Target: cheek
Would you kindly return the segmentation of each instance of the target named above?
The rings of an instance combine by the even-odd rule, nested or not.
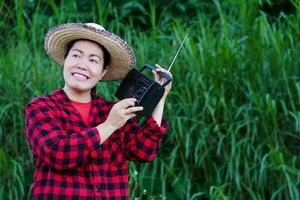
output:
[[[66,71],[70,71],[71,68],[76,65],[77,62],[73,59],[67,57],[65,60],[63,68],[64,72]]]
[[[68,57],[67,57],[64,63],[64,67],[72,66],[76,64],[75,60]]]
[[[96,66],[98,67],[93,67],[91,70],[91,74],[92,72],[95,76],[100,77],[102,73],[103,69],[102,66]]]
[[[63,73],[64,77],[68,76],[69,72],[70,72],[72,67],[71,63],[66,60],[63,67]]]
[[[64,65],[63,70],[63,77],[66,81],[67,78],[69,73],[68,72],[68,71]]]
[[[63,74],[67,74],[66,73],[69,69],[69,68],[66,64],[66,62],[63,67]]]

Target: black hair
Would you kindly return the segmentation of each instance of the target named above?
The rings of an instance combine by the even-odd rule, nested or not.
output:
[[[103,66],[104,68],[108,68],[107,67],[110,61],[110,55],[106,48],[102,45],[96,42],[102,50],[103,52],[103,60],[104,58]],[[64,59],[68,56],[69,52],[76,42],[82,40],[90,41],[92,40],[84,39],[76,39],[78,40],[74,40],[68,43],[66,51],[64,57]],[[93,40],[92,42],[94,42]]]

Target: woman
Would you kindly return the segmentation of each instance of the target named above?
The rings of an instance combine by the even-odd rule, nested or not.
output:
[[[26,129],[25,134],[30,146],[36,165],[32,187],[33,199],[128,199],[128,165],[126,160],[149,162],[156,156],[162,139],[167,130],[167,122],[162,118],[164,105],[166,97],[171,88],[171,83],[165,87],[165,93],[151,115],[141,127],[135,118],[136,112],[141,111],[142,107],[135,106],[135,99],[131,98],[122,100],[116,103],[108,101],[96,95],[95,86],[100,81],[109,81],[122,79],[135,64],[135,57],[131,49],[123,39],[107,31],[101,25],[90,23],[86,24],[76,23],[67,23],[50,29],[45,38],[45,49],[48,55],[56,62],[63,67],[64,87],[56,90],[50,94],[32,99],[26,107]],[[157,65],[157,69],[153,71],[155,80],[160,83],[164,81],[157,72],[162,71],[171,75],[168,71]]]

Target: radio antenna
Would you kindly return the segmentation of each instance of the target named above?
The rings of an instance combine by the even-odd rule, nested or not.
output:
[[[185,37],[180,46],[178,50],[171,63],[168,69],[168,71],[170,71],[179,53],[186,39],[187,39],[188,33],[185,35]]]

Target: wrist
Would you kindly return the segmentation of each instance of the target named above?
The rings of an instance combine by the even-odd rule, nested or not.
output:
[[[106,122],[102,122],[104,123],[98,125],[97,127],[96,125],[96,128],[98,131],[100,138],[101,141],[100,144],[103,144],[110,136],[116,129],[105,121]]]
[[[98,125],[97,128],[98,130],[101,129],[103,133],[104,129],[105,131],[106,132],[110,132],[108,133],[112,132],[111,133],[115,131],[117,129],[115,127],[110,124],[106,121],[104,121],[104,122]]]

